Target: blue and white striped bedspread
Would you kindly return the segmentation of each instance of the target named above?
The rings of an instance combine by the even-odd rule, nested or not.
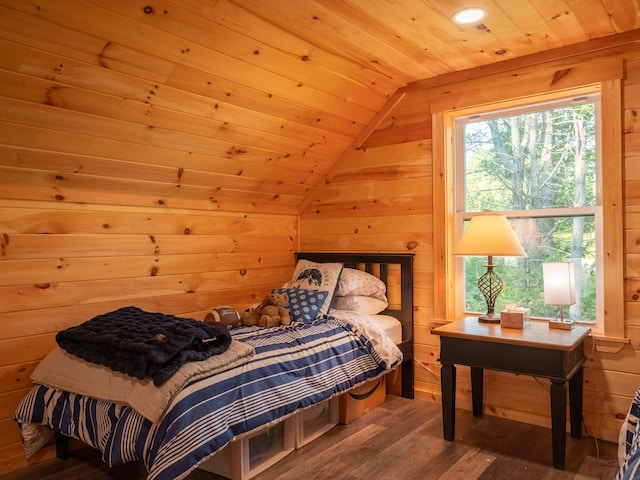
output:
[[[620,431],[618,456],[619,464],[619,470],[616,475],[614,480],[634,480],[640,478],[640,433],[639,429],[640,425],[640,387],[635,394],[624,423]]]
[[[274,329],[245,328],[234,331],[233,338],[255,347],[255,356],[247,363],[188,385],[172,401],[164,417],[157,424],[151,422],[129,407],[36,385],[20,404],[14,418],[19,424],[44,424],[70,436],[80,439],[102,452],[103,460],[111,466],[139,459],[143,460],[149,473],[148,479],[171,480],[183,478],[200,463],[234,438],[343,392],[362,382],[379,376],[399,362],[401,355],[391,365],[381,357],[368,339],[358,333],[359,329],[337,318],[325,317],[308,324],[300,324]]]

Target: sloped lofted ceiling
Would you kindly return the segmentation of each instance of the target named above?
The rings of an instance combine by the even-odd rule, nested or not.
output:
[[[391,111],[404,87],[416,81],[442,83],[469,75],[470,69],[517,61],[526,56],[627,32],[640,28],[640,6],[636,0],[480,0],[473,2],[443,0],[0,0],[1,93],[0,182],[6,197],[112,203],[249,211],[296,213],[336,164],[372,139],[373,130],[393,127]],[[482,7],[488,14],[482,22],[464,26],[452,23],[451,16],[464,5]]]

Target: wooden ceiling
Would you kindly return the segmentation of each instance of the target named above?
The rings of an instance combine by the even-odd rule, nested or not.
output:
[[[314,187],[322,184],[334,165],[365,142],[372,130],[383,123],[399,89],[417,81],[447,83],[452,75],[628,31],[640,28],[640,2],[629,0],[385,0],[0,0],[0,44],[2,60],[0,121],[6,126],[0,148],[18,148],[18,155],[0,157],[2,183],[32,188],[34,198],[53,198],[51,191],[92,190],[92,201],[117,203],[116,193],[128,192],[123,202],[144,205],[159,197],[175,207],[248,210],[247,203],[256,211],[296,213]],[[451,16],[464,6],[479,6],[488,12],[483,22],[464,26],[452,23]]]
[[[351,80],[384,94],[392,93],[397,88],[413,81],[476,67],[631,30],[640,27],[639,4],[633,0],[482,0],[475,2],[461,2],[453,0],[349,0],[280,1],[238,0],[234,3],[292,36],[289,48],[269,42],[268,36],[261,35],[262,29],[254,30],[253,34],[227,24],[237,31],[298,58],[305,57],[312,63],[332,71],[343,72],[336,58],[358,67],[362,76],[347,75]],[[468,25],[455,24],[451,17],[465,5],[481,7],[487,12],[485,19]]]

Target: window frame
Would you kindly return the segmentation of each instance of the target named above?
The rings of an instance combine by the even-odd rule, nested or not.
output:
[[[572,90],[571,96],[600,91],[601,99],[601,164],[606,166],[601,172],[601,202],[603,223],[600,227],[603,235],[602,244],[603,318],[591,327],[594,338],[604,342],[604,349],[609,344],[612,352],[620,348],[619,343],[629,343],[625,337],[624,292],[624,260],[622,196],[623,180],[622,139],[622,79],[621,68],[618,77],[550,92],[532,85],[526,95],[507,99],[498,91],[491,94],[491,98],[474,99],[473,95],[463,95],[458,91],[439,98],[437,103],[432,103],[433,194],[434,264],[434,322],[439,323],[462,319],[464,313],[456,310],[456,264],[452,253],[455,242],[454,160],[453,151],[454,128],[453,119],[462,107],[469,114],[486,110],[488,104],[516,105],[525,98],[553,99],[567,96],[567,91]],[[489,91],[491,82],[487,81],[485,92]],[[460,102],[460,96],[466,97]]]

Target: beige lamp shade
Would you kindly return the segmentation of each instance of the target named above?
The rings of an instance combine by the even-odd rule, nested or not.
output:
[[[544,303],[550,305],[572,305],[576,303],[574,267],[573,262],[557,262],[553,263],[543,263]]]
[[[460,256],[505,256],[526,257],[527,255],[517,238],[507,219],[504,215],[492,213],[483,213],[474,215],[455,248],[453,254]]]

